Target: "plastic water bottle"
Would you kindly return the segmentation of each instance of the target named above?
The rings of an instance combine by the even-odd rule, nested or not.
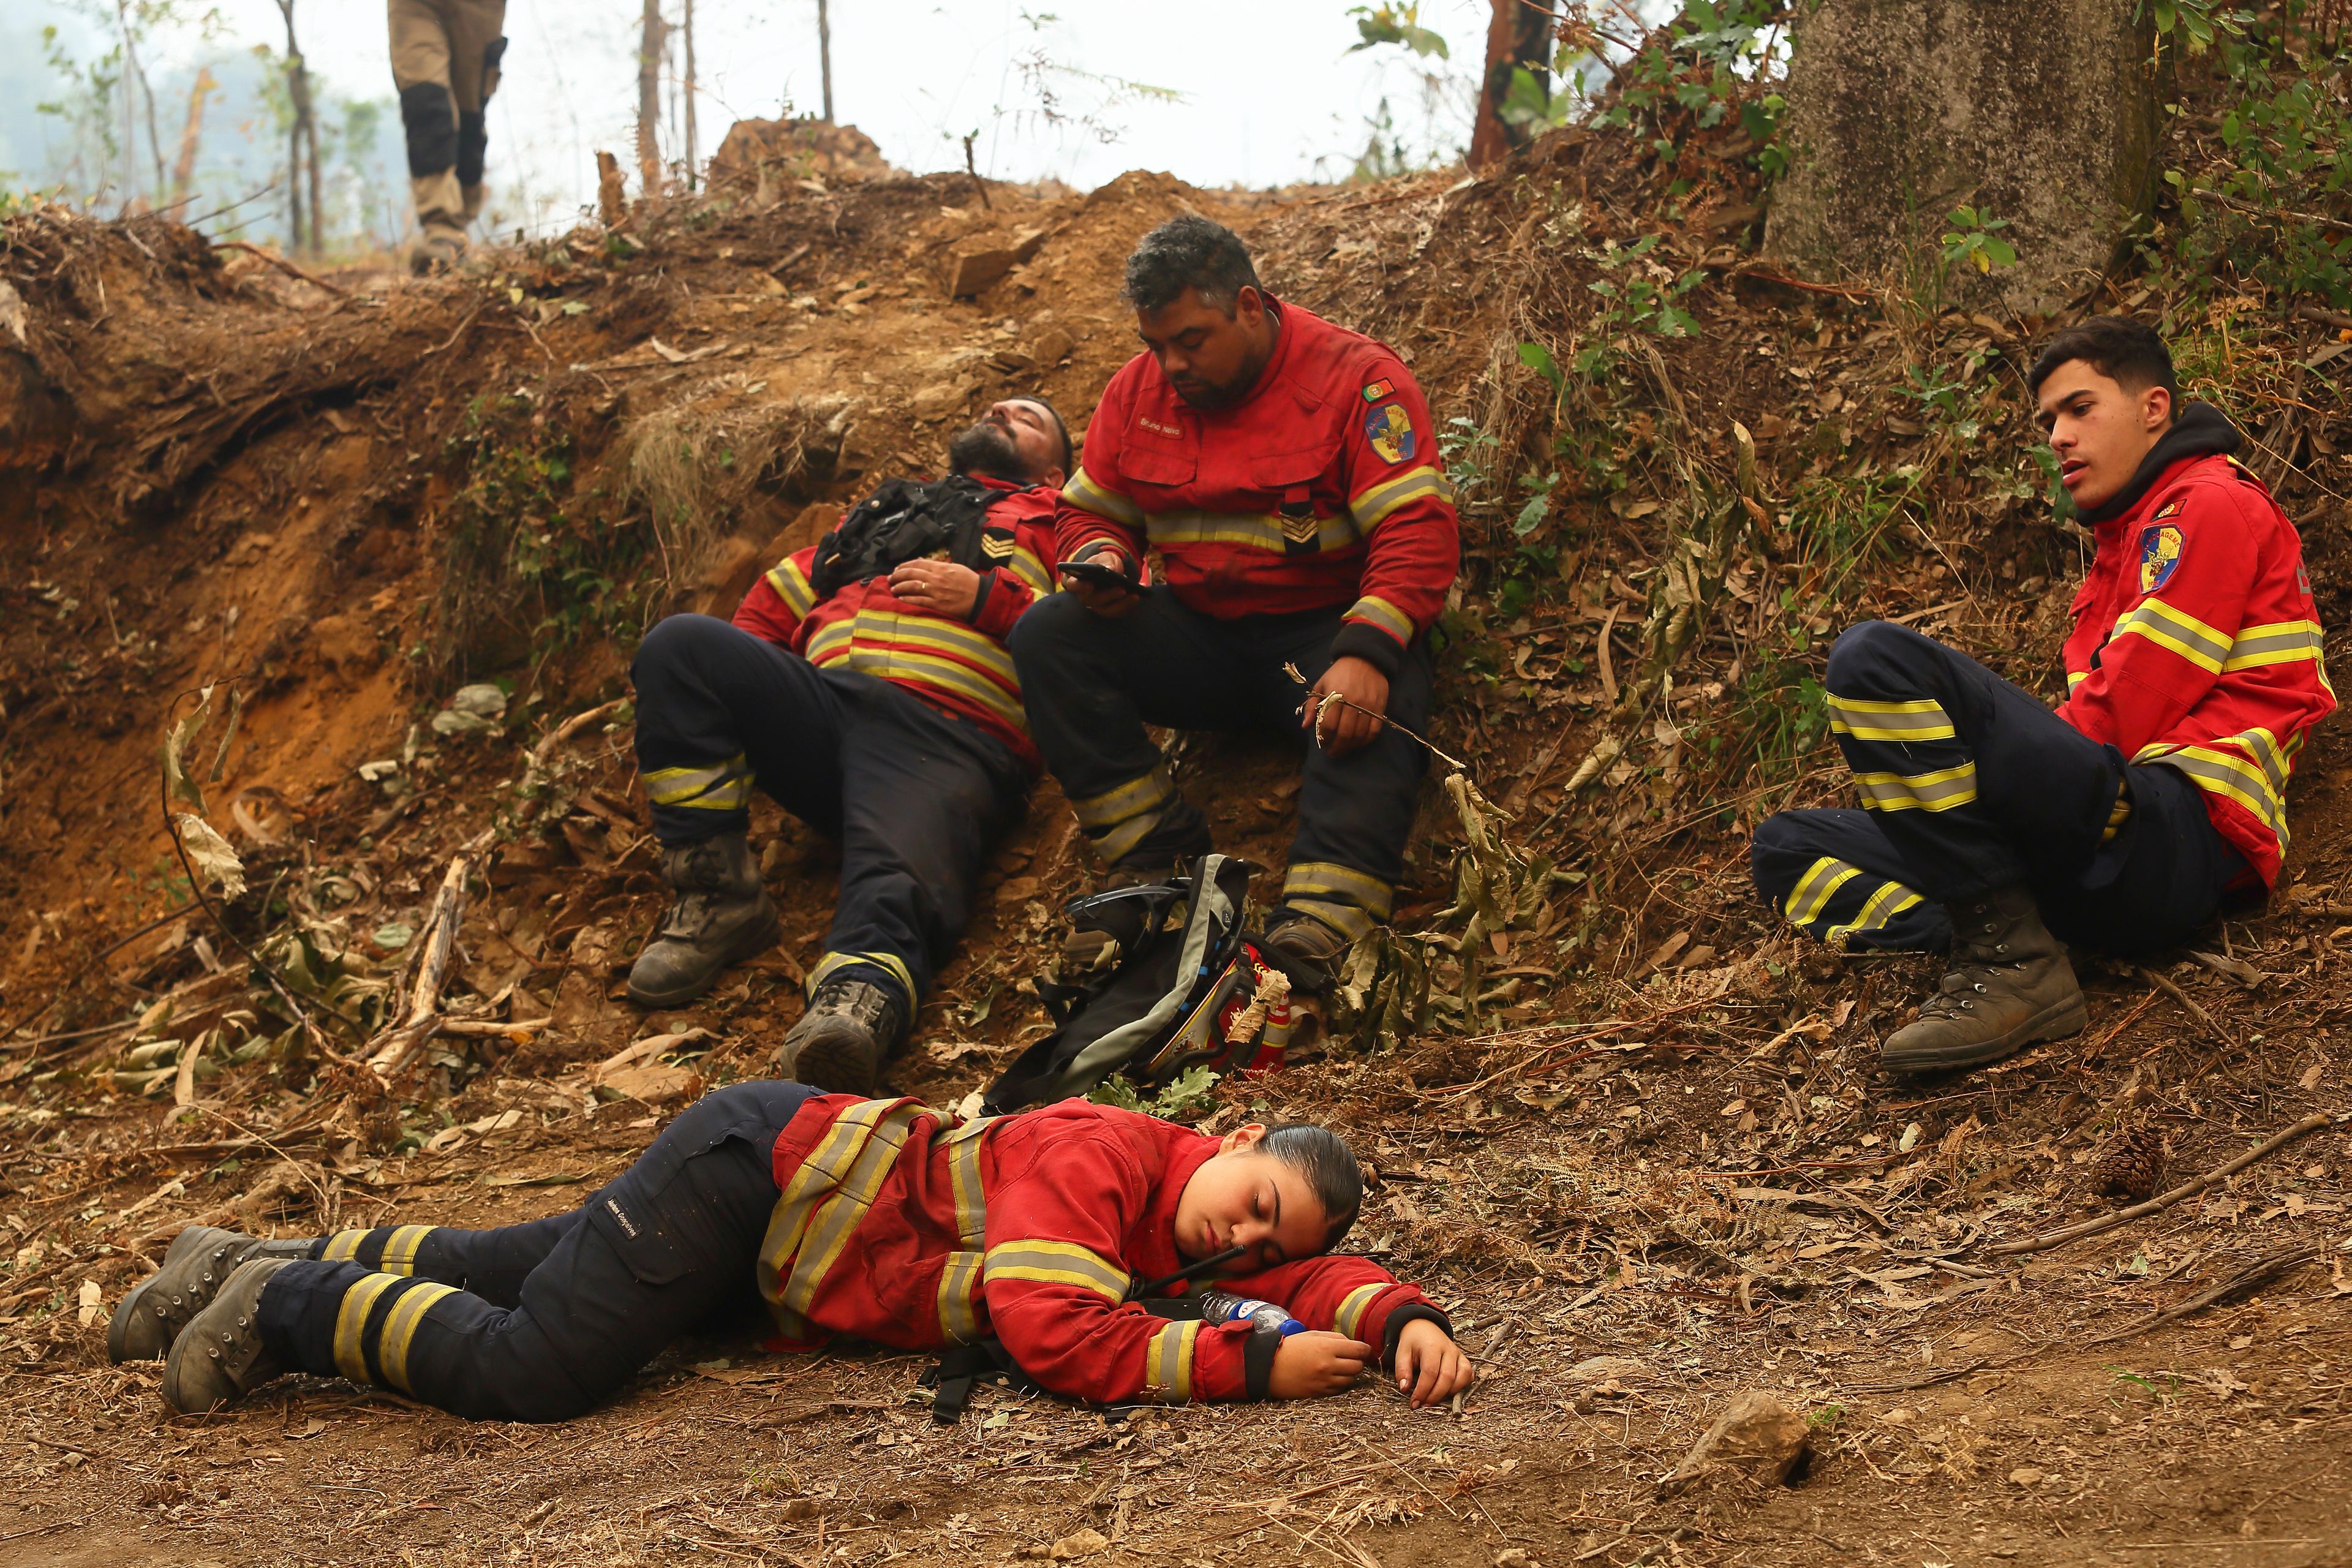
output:
[[[1304,1331],[1307,1325],[1291,1316],[1286,1308],[1279,1304],[1219,1290],[1202,1292],[1198,1301],[1203,1321],[1211,1323],[1248,1322],[1259,1329],[1271,1329],[1286,1336]]]

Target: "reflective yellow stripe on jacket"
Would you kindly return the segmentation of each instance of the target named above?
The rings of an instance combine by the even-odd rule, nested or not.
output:
[[[2283,799],[2301,736],[2284,746],[2269,730],[2260,728],[2199,744],[2156,744],[2143,749],[2132,761],[2172,767],[2209,792],[2229,799],[2246,809],[2273,832],[2283,853],[2290,838]]]
[[[781,1331],[795,1339],[807,1337],[806,1313],[825,1278],[870,1206],[907,1142],[912,1121],[929,1111],[918,1100],[903,1099],[863,1101],[844,1110],[799,1166],[775,1205],[761,1249],[760,1286]]]

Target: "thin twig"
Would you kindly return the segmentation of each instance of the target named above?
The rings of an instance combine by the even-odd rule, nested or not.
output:
[[[50,1008],[98,964],[136,939],[192,912],[185,907],[173,910],[128,933],[92,957],[65,981],[53,989],[45,1000],[0,1031],[0,1043]],[[25,1041],[7,1042],[7,1048],[38,1046],[99,1033],[124,1026],[108,1026],[104,1028],[84,1031],[70,1035],[49,1035]]]
[[[446,340],[418,356],[420,360],[440,353],[455,346],[479,317],[482,308],[478,303]]]
[[[2199,1312],[2242,1291],[2249,1290],[2317,1258],[2317,1249],[2305,1246],[2292,1247],[2261,1259],[2230,1279],[2172,1307],[2161,1310],[2126,1328],[2083,1342],[2086,1348],[2132,1337]]]
[[[1384,714],[1367,709],[1333,691],[1325,695],[1318,708],[1314,725],[1318,747],[1321,746],[1321,721],[1323,710],[1335,703],[1362,714],[1378,724],[1395,729],[1412,738],[1458,773],[1470,777],[1471,772],[1468,764],[1443,751],[1418,732]],[[1295,663],[1286,663],[1283,670],[1297,684],[1304,687],[1310,685]]]
[[[365,1065],[386,1084],[410,1062],[445,1023],[439,1005],[440,990],[457,942],[465,906],[465,885],[469,859],[463,853],[452,858],[428,918],[417,974],[402,1023],[380,1037]]]
[[[1987,1249],[1986,1256],[2013,1256],[2041,1252],[2104,1232],[2163,1211],[2265,1158],[2301,1137],[2329,1124],[2336,1118],[2332,1112],[2315,1112],[2294,1123],[2261,1144],[2184,1184],[2147,1202],[2111,1214],[2015,1242],[2005,1243]]]
[[[215,242],[215,249],[239,249],[249,253],[297,279],[334,295],[348,297],[348,290],[315,275],[289,261],[247,241],[233,239]]]
[[[2210,201],[2226,207],[2252,216],[2308,224],[2330,232],[2352,235],[2352,223],[2323,216],[2266,206],[2212,190],[2200,189],[2188,193],[2192,198]]]
[[[2215,1017],[2187,994],[2185,990],[2168,977],[2153,969],[2142,967],[2137,972],[2154,984],[2169,994],[2206,1028],[2216,1041],[2235,1049],[2239,1042]]]

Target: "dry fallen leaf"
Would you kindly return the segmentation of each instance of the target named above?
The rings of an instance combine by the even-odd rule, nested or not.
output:
[[[243,864],[232,847],[202,817],[192,814],[176,814],[171,818],[184,849],[202,879],[215,885],[219,897],[231,901],[243,896],[246,890]]]
[[[94,1280],[85,1280],[80,1286],[79,1293],[79,1321],[81,1326],[87,1328],[95,1321],[101,1306],[103,1296],[101,1287]]]
[[[2305,1069],[2298,1080],[2300,1088],[2308,1090],[2318,1087],[2325,1075],[2325,1064],[2315,1062]]]

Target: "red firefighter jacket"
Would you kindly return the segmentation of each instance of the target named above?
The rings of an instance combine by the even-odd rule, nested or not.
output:
[[[968,623],[909,605],[891,594],[887,577],[849,584],[821,604],[809,579],[816,547],[807,547],[781,562],[754,584],[731,619],[737,626],[803,656],[817,667],[836,666],[891,681],[937,708],[974,721],[1006,742],[1034,772],[1040,761],[1029,736],[1017,679],[1003,639],[1036,596],[1052,592],[1054,492],[975,475],[1000,497],[990,506],[982,549],[998,564],[982,570],[974,618]]]
[[[1432,418],[1419,388],[1393,352],[1374,340],[1333,325],[1295,305],[1278,305],[1276,348],[1252,393],[1234,408],[1202,411],[1182,402],[1149,353],[1137,355],[1112,378],[1087,430],[1081,466],[1064,489],[1055,521],[1062,560],[1107,539],[1139,560],[1145,542],[1160,552],[1169,585],[1187,606],[1218,618],[1348,606],[1333,655],[1362,657],[1393,675],[1408,644],[1438,616],[1458,567],[1458,526]]]
[[[1244,1353],[1251,1325],[1170,1321],[1126,1300],[1130,1286],[1178,1269],[1172,1219],[1185,1183],[1217,1150],[1217,1140],[1150,1117],[1075,1100],[1017,1115],[965,1122],[911,1100],[863,1100],[836,1093],[808,1101],[777,1139],[772,1165],[782,1193],[760,1254],[759,1282],[786,1338],[805,1342],[836,1331],[906,1350],[936,1350],[995,1334],[1019,1364],[1052,1393],[1102,1403],[1241,1398],[1245,1393]],[[1323,1255],[1218,1286],[1284,1305],[1308,1328],[1343,1331],[1391,1352],[1387,1329],[1400,1308],[1428,1307],[1423,1294],[1361,1257]]]
[[[2284,801],[2293,761],[2310,728],[2336,706],[2324,667],[2321,635],[2297,534],[2258,479],[2229,457],[2209,454],[2175,462],[2122,516],[2095,524],[2095,557],[2073,605],[2075,626],[2063,648],[2069,694],[2058,714],[2087,737],[2116,746],[2134,762],[2175,767],[2201,787],[2211,821],[2267,885],[2275,881],[2288,834]]]

